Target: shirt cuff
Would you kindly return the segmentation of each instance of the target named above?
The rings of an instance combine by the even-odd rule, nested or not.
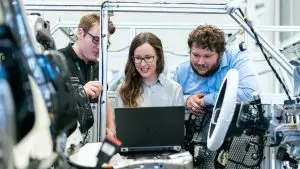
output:
[[[190,95],[184,95],[184,105],[187,109],[187,101],[188,97],[192,96]]]
[[[213,105],[214,105],[215,101],[215,95],[217,94],[212,93],[210,94],[208,94],[204,96],[204,106]]]

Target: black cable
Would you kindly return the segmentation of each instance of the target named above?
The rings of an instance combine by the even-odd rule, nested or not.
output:
[[[267,54],[265,52],[259,39],[256,32],[255,31],[251,23],[244,14],[240,8],[238,8],[238,9],[241,14],[242,18],[248,26],[253,34],[255,38],[256,42],[260,49],[268,64],[274,73],[276,77],[282,86],[289,100],[291,100],[291,98],[285,85],[275,69],[270,62],[270,60],[268,58]]]
[[[184,144],[185,148],[189,147],[191,145],[189,145],[192,139],[192,135],[191,137],[192,134],[190,132],[190,127],[192,120],[192,113],[190,113],[188,119],[188,121],[186,123],[186,129],[185,133]]]
[[[208,113],[206,111],[204,115],[203,115],[199,126],[201,127],[198,129],[198,134],[195,140],[198,140],[201,135],[200,134],[203,129],[207,123],[208,122],[210,121],[210,118],[208,117],[207,116]]]

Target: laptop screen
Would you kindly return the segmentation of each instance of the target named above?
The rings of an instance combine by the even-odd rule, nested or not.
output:
[[[131,108],[115,108],[115,114],[116,126],[117,138],[121,140],[124,147],[140,147],[179,146],[183,147],[184,141],[184,124],[185,108],[182,106],[177,106],[173,107],[153,107]]]

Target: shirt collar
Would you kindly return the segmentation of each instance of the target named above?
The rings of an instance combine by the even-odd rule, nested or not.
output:
[[[165,85],[166,80],[164,76],[161,74],[160,74],[158,78],[157,82],[159,82],[162,86]]]
[[[226,49],[221,57],[221,59],[220,68],[227,67],[228,66],[227,57]]]
[[[85,64],[84,60],[83,60],[80,58],[79,57],[74,50],[72,46],[75,44],[73,43],[69,43],[68,47],[66,47],[70,49],[68,50],[72,53],[70,53],[73,60],[79,62],[81,62]],[[91,61],[90,61],[86,64],[88,65],[92,65],[96,63],[97,62]]]
[[[72,59],[77,60],[81,59],[77,56],[77,55],[72,46],[75,44],[73,43],[69,43],[68,47],[67,45],[68,51],[70,51],[70,52]]]
[[[152,86],[158,83],[163,86],[165,84],[166,80],[164,76],[163,75],[159,75],[159,76],[155,83],[151,85],[147,85],[146,83],[142,83],[147,86]]]

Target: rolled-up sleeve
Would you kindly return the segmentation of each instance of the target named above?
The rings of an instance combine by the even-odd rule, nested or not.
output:
[[[214,92],[209,94],[208,94],[204,96],[204,105],[206,106],[210,105],[214,105],[218,95],[218,92]]]
[[[254,69],[253,70],[254,66],[252,60],[247,56],[248,52],[239,52],[234,59],[231,66],[232,68],[237,70],[239,73],[239,83],[237,99],[238,103],[240,101],[249,101],[253,100],[253,95],[252,95],[254,91],[258,91],[258,84],[257,75]]]

